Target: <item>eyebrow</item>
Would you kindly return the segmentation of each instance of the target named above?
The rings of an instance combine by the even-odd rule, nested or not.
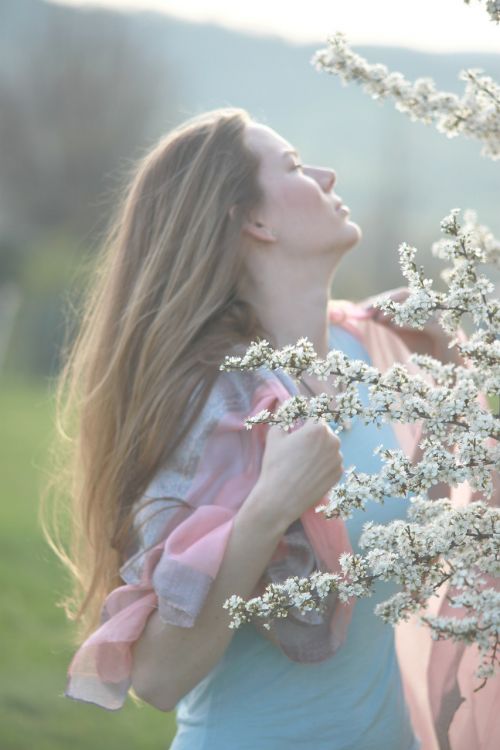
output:
[[[299,155],[297,151],[295,150],[285,150],[282,154],[283,158],[284,157],[288,155],[294,155],[298,157]]]

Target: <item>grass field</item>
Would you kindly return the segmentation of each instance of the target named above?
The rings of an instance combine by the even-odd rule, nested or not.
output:
[[[130,698],[122,711],[108,712],[98,707],[73,701],[64,697],[67,667],[74,651],[70,639],[70,624],[66,621],[63,611],[54,605],[64,591],[67,580],[60,564],[46,544],[38,527],[37,510],[51,423],[51,403],[42,385],[0,383],[0,561],[0,583],[3,596],[0,619],[0,750],[120,750],[136,748],[143,750],[165,750],[169,746],[175,730],[174,715],[162,713],[145,704],[137,708]]]

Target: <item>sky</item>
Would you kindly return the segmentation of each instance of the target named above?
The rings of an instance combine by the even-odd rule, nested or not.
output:
[[[121,10],[138,9],[151,9],[196,21],[212,21],[227,27],[254,33],[278,35],[294,42],[325,42],[326,36],[337,31],[343,31],[352,45],[372,45],[399,46],[435,52],[465,51],[500,52],[500,26],[491,22],[485,8],[485,0],[472,0],[468,6],[463,0],[342,0],[219,0],[48,0],[59,4],[87,6],[105,6]]]

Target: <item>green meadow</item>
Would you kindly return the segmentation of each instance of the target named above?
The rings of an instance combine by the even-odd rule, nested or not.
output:
[[[0,381],[0,475],[1,479],[0,528],[0,580],[2,595],[0,622],[0,750],[109,750],[131,748],[157,750],[169,748],[175,730],[174,715],[160,712],[145,704],[136,706],[129,697],[122,711],[109,712],[96,706],[73,701],[64,697],[67,667],[74,651],[71,641],[71,625],[56,604],[64,592],[68,582],[65,572],[43,538],[38,521],[38,508],[40,489],[46,477],[47,451],[52,425],[52,405],[47,391],[41,385]]]

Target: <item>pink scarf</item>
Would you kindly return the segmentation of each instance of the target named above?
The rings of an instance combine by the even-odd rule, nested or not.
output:
[[[162,476],[151,496],[179,497],[188,501],[190,506],[162,511],[154,534],[142,538],[143,546],[153,545],[146,553],[140,549],[120,569],[126,584],[112,591],[104,601],[100,627],[79,647],[69,667],[65,696],[115,710],[123,706],[130,684],[132,644],[139,639],[149,616],[157,606],[163,620],[186,628],[194,624],[219,568],[231,532],[234,516],[258,479],[267,426],[262,424],[246,431],[244,419],[266,408],[272,411],[290,396],[290,392],[275,374],[256,375],[243,373],[250,402],[234,390],[234,379],[222,399],[207,406],[200,417],[201,431],[181,451],[184,460]],[[432,642],[426,628],[418,627],[415,620],[396,626],[397,651],[406,695],[416,733],[422,741],[422,750],[493,750],[500,731],[500,679],[494,678],[485,689],[473,694],[473,651],[447,641]],[[291,527],[275,552],[260,586],[288,575],[307,575],[314,567],[339,572],[338,555],[352,550],[343,520],[327,520],[312,508],[301,517],[301,529]],[[271,639],[293,660],[309,662],[322,660],[335,653],[345,639],[354,604],[352,600],[345,604],[334,599],[324,619],[313,614],[296,615],[272,626]],[[386,326],[372,320],[374,311],[346,301],[329,304],[330,320],[356,335],[367,351],[374,366],[383,371],[396,362],[402,362],[412,374],[419,369],[407,361],[410,352],[400,338]],[[392,424],[401,447],[409,457],[414,456],[419,441],[422,424]],[[468,484],[452,490],[453,502],[468,502],[471,494]],[[460,691],[467,700],[460,707]],[[199,450],[195,460],[189,456]]]

